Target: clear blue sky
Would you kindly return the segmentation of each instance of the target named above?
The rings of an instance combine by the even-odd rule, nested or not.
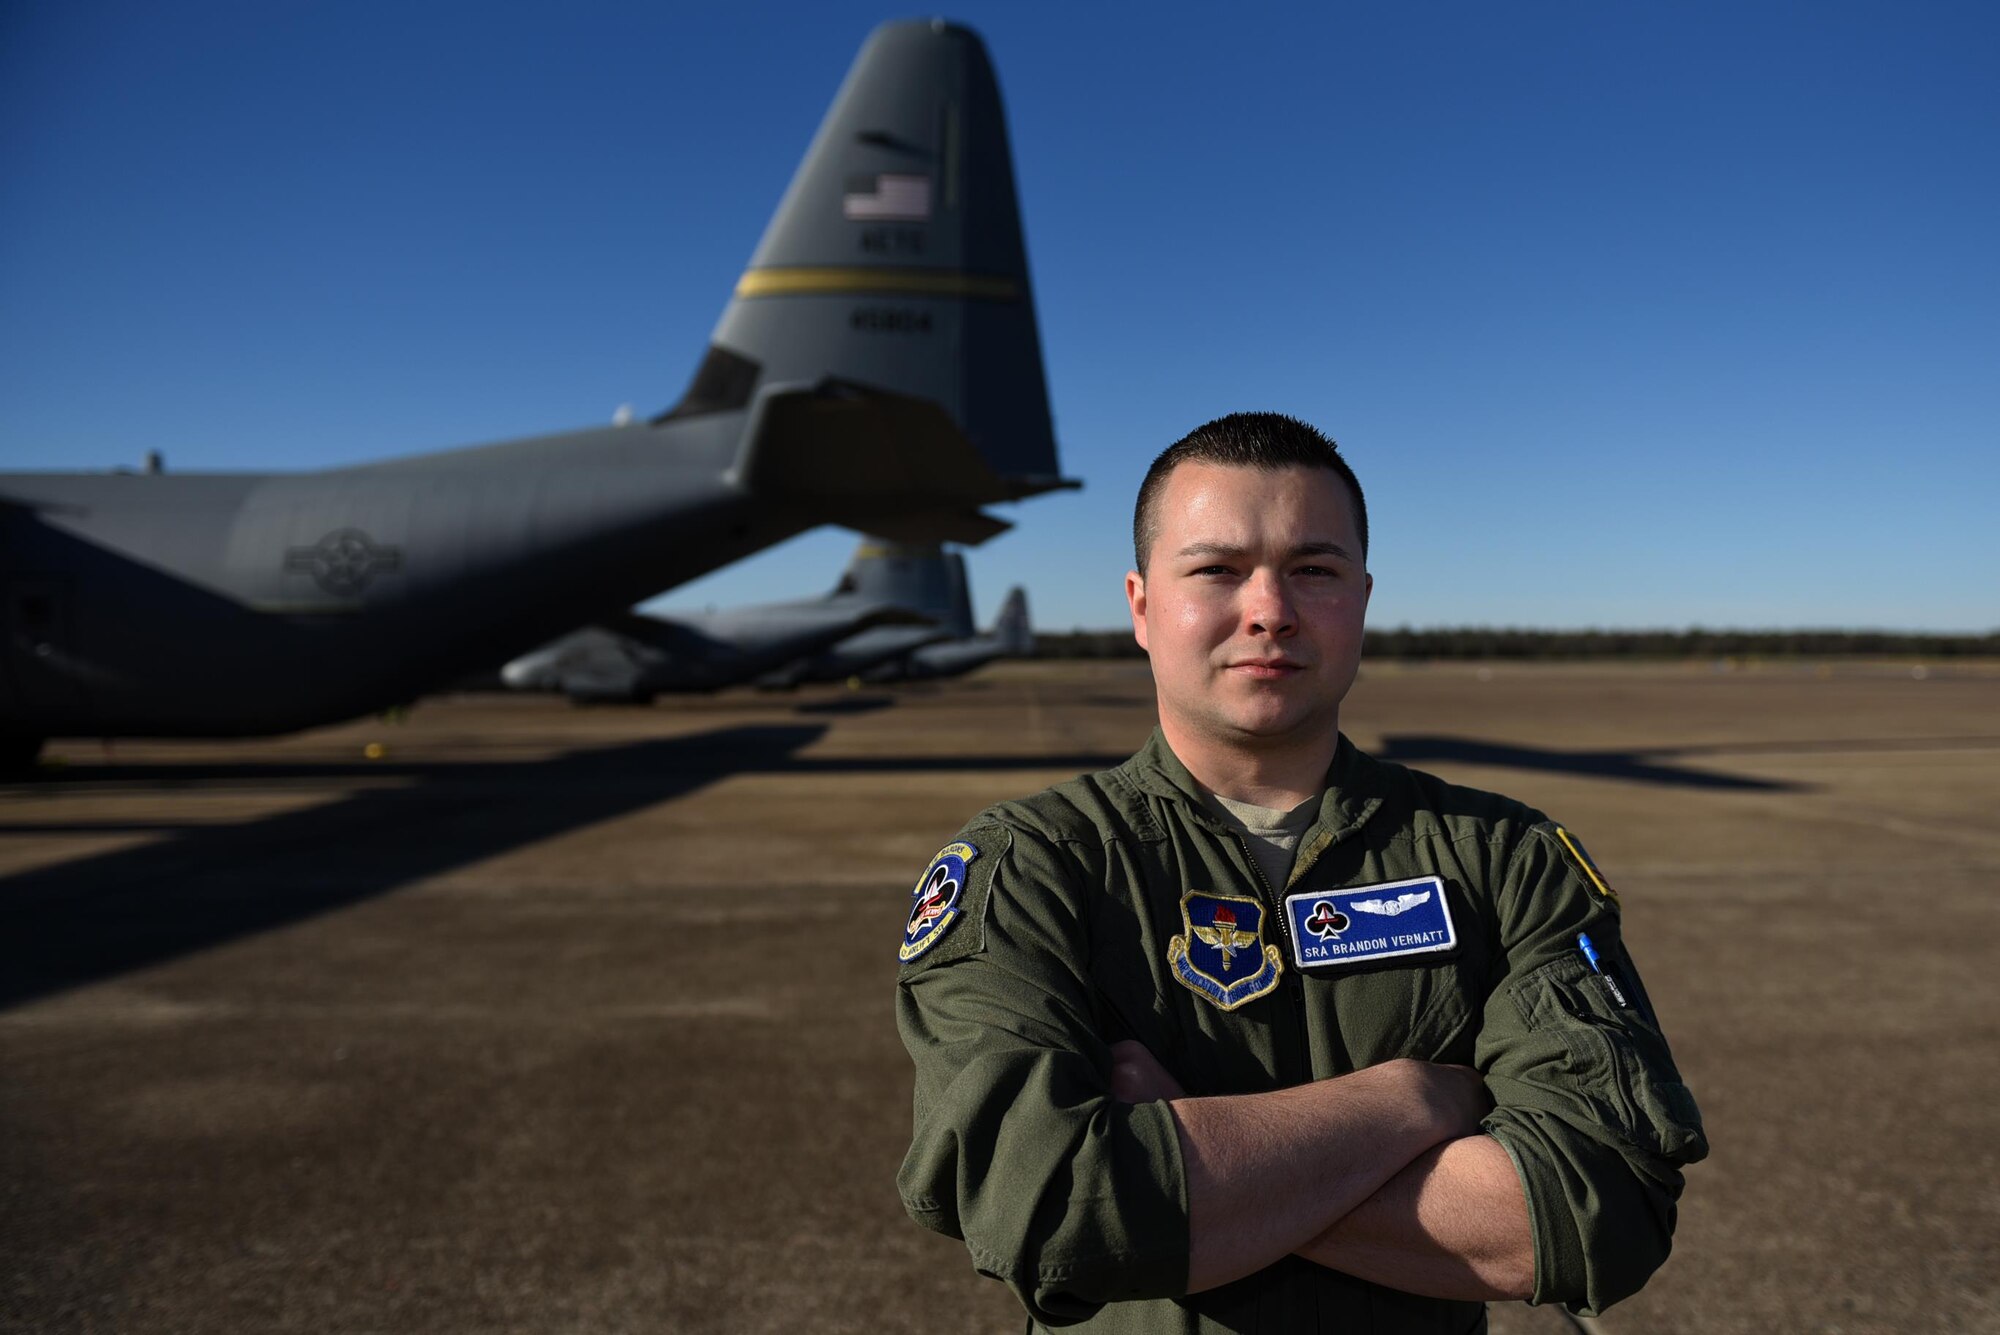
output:
[[[946,12],[986,35],[1008,104],[1059,440],[1085,491],[1010,508],[1017,529],[971,554],[982,618],[1018,580],[1047,628],[1119,625],[1131,495],[1149,457],[1202,419],[1245,407],[1295,412],[1338,437],[1371,492],[1377,625],[1825,625],[1987,630],[2000,624],[2000,6],[1985,4],[1438,2],[1294,7],[966,3]],[[160,448],[175,470],[306,469],[591,424],[675,399],[812,130],[868,29],[899,12],[835,1],[741,6],[13,0],[0,8],[0,469],[104,469]],[[674,593],[667,606],[755,601],[818,592],[854,539],[825,530]]]

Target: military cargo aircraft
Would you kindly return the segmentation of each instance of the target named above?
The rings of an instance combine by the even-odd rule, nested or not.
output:
[[[307,474],[0,474],[0,764],[25,766],[49,736],[217,736],[281,733],[390,707],[820,524],[837,523],[902,541],[981,541],[1007,526],[980,508],[1075,484],[1059,477],[1002,106],[985,49],[970,30],[936,21],[884,25],[865,43],[780,203],[678,404],[650,420]]]
[[[839,600],[803,600],[667,617],[631,613],[577,630],[502,666],[501,683],[514,690],[564,693],[575,703],[647,703],[660,694],[714,691],[749,680],[801,657],[813,654],[865,628],[890,622],[929,625],[924,619],[887,605],[850,598]]]
[[[785,690],[805,683],[851,681],[873,668],[934,643],[964,638],[977,632],[971,620],[964,559],[958,552],[945,553],[937,543],[863,542],[844,577],[841,586],[867,596],[891,601],[922,616],[922,624],[886,624],[868,628],[761,677],[759,685]]]
[[[858,675],[869,683],[942,679],[963,675],[999,658],[1029,656],[1035,647],[1024,587],[1016,585],[1009,590],[990,634],[937,641],[917,648],[898,658],[890,659]],[[964,615],[970,621],[969,605]]]
[[[952,595],[944,557],[935,544],[923,544],[913,557],[897,545],[864,538],[834,591],[820,598],[715,611],[666,615],[633,613],[585,627],[505,664],[499,676],[513,690],[561,691],[578,703],[645,703],[658,694],[715,690],[750,680],[877,627],[894,627],[901,643],[916,646],[951,634]]]

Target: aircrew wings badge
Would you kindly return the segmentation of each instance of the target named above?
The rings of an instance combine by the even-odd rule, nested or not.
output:
[[[1183,895],[1180,908],[1185,932],[1170,939],[1167,960],[1178,980],[1223,1010],[1230,1011],[1277,989],[1283,968],[1279,947],[1263,942],[1264,907],[1254,899],[1192,891]]]
[[[939,942],[962,914],[961,902],[967,878],[967,867],[981,855],[979,849],[970,843],[956,842],[948,845],[937,854],[913,889],[913,902],[898,955],[901,962],[907,963],[919,957]]]
[[[1558,824],[1554,829],[1556,837],[1592,888],[1615,908],[1622,908],[1622,904],[1616,891],[1610,887],[1579,839]]]

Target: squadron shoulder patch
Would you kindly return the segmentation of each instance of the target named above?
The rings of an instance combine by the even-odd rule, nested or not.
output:
[[[1294,894],[1284,900],[1296,966],[1302,970],[1450,951],[1458,944],[1443,881],[1437,875],[1414,879],[1327,892]]]
[[[1553,833],[1592,888],[1604,899],[1616,907],[1622,908],[1622,903],[1616,891],[1611,888],[1580,841],[1564,827],[1556,825]]]
[[[1284,967],[1278,946],[1263,942],[1264,907],[1253,899],[1190,890],[1180,901],[1185,933],[1171,938],[1167,959],[1178,980],[1223,1010],[1232,1010],[1276,990]]]
[[[966,885],[968,866],[980,856],[980,850],[968,842],[954,842],[937,853],[912,891],[913,902],[898,955],[899,961],[907,963],[918,958],[938,943],[962,915],[961,899]]]

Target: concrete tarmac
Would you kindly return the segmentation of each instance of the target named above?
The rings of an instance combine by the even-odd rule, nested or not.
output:
[[[398,723],[373,720],[270,742],[58,743],[43,778],[0,786],[0,1331],[703,1332],[1018,1330],[1019,1309],[952,1244],[905,1220],[892,1181],[908,1135],[909,1074],[890,1018],[895,948],[913,881],[935,849],[979,806],[1124,758],[1153,724],[1144,663],[1020,663],[942,686],[671,700],[649,709],[577,710],[552,699],[465,696],[426,701]],[[1674,1256],[1646,1291],[1596,1323],[1605,1332],[2000,1331],[2000,666],[1986,665],[1381,666],[1368,667],[1342,722],[1366,749],[1538,805],[1580,833],[1624,897],[1627,935],[1705,1115],[1715,1154],[1690,1172]],[[1573,1330],[1550,1309],[1495,1307],[1497,1332]]]

